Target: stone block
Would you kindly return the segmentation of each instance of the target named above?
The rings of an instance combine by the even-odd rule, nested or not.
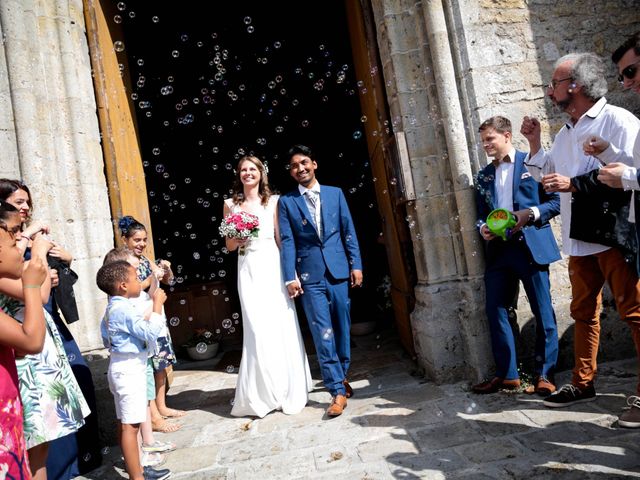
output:
[[[161,468],[168,468],[173,471],[185,471],[192,474],[199,470],[211,469],[216,467],[217,459],[221,449],[220,444],[208,444],[192,448],[181,448],[167,454],[167,461]],[[224,476],[218,478],[225,478]]]
[[[449,478],[450,472],[466,467],[470,464],[457,453],[452,450],[442,450],[434,453],[426,451],[421,447],[422,452],[417,455],[410,453],[394,453],[387,456],[387,460],[391,471],[395,478],[423,478],[431,480],[437,480]]]
[[[395,435],[389,436],[385,436],[376,440],[363,442],[357,445],[357,452],[363,462],[367,463],[387,458],[391,455],[420,455],[420,450],[415,443],[412,438],[405,434],[402,436]]]
[[[346,469],[351,469],[362,465],[363,461],[358,455],[358,451],[353,447],[346,447],[342,445],[336,444],[335,445],[327,446],[314,449],[313,454],[315,460],[315,464],[318,472],[330,472],[343,471]]]
[[[389,49],[391,53],[403,53],[420,48],[425,42],[424,34],[420,24],[422,17],[408,11],[398,13],[393,13],[385,15],[383,20],[386,28],[386,35],[389,45]]]
[[[526,48],[512,39],[497,37],[486,32],[485,35],[469,38],[467,47],[470,60],[470,67],[475,69],[483,67],[494,67],[499,65],[512,64],[517,64],[525,60],[526,54]]]
[[[463,421],[442,425],[438,425],[414,431],[409,432],[412,438],[414,438],[421,451],[426,452],[430,452],[443,449],[474,442],[482,442],[484,438],[479,429],[472,424],[472,422]]]
[[[252,437],[247,435],[241,440],[223,444],[220,453],[220,463],[227,464],[259,459],[263,457],[278,455],[285,451],[286,447],[285,438],[285,432],[275,432],[267,434]]]
[[[489,413],[474,415],[461,414],[460,416],[472,422],[483,432],[486,437],[496,437],[498,438],[515,434],[527,432],[538,427],[529,418],[517,411],[504,411],[499,414],[495,413]]]
[[[497,439],[491,443],[491,448],[486,448],[486,442],[475,444],[466,445],[455,448],[456,452],[473,463],[480,464],[501,460],[520,457],[524,453],[524,449],[516,442],[510,439],[507,438],[503,439]]]
[[[315,459],[313,455],[313,449],[307,449],[288,452],[281,454],[258,459],[245,461],[231,465],[235,474],[237,479],[266,478],[277,480],[278,479],[305,478],[316,472]]]

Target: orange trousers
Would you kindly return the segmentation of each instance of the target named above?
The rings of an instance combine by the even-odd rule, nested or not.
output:
[[[638,362],[640,366],[640,283],[634,265],[626,262],[621,252],[614,247],[597,254],[585,256],[570,256],[569,261],[569,274],[573,297],[571,303],[571,315],[575,322],[574,354],[575,360],[572,383],[580,389],[593,384],[597,371],[597,356],[600,334],[600,314],[602,303],[602,291],[605,281],[608,283],[614,298],[619,316],[628,323],[638,356]],[[636,390],[640,396],[640,379]]]

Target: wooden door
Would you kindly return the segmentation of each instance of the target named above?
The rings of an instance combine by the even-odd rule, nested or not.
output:
[[[108,0],[83,0],[86,27],[92,66],[108,189],[116,244],[121,240],[116,220],[124,215],[131,215],[146,226],[148,236],[147,255],[152,259],[154,255],[147,193],[137,132],[135,114],[130,95],[131,89],[127,58],[125,52],[124,36],[113,18],[121,13],[116,8],[116,3]]]
[[[396,139],[404,137],[394,134],[389,116],[379,59],[373,19],[367,0],[345,0],[356,76],[363,83],[360,89],[361,110],[368,120],[364,123],[373,176],[376,180],[375,188],[379,211],[383,227],[383,238],[388,260],[392,286],[391,293],[396,325],[404,348],[413,356],[415,352],[410,321],[410,316],[415,304],[414,286],[416,282],[415,267],[411,238],[406,220],[406,203],[413,198],[401,189],[403,171],[407,171],[408,165],[401,165],[401,146]]]

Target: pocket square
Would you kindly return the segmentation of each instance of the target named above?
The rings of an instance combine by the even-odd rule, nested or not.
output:
[[[531,174],[528,172],[524,172],[521,176],[521,180],[524,179],[531,177]]]

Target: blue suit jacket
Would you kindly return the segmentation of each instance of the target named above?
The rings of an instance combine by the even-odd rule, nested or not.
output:
[[[318,282],[324,279],[327,271],[334,279],[347,279],[353,269],[362,270],[362,265],[357,238],[352,218],[343,193],[339,188],[321,185],[320,190],[321,211],[323,226],[323,239],[319,238],[304,198],[297,188],[279,199],[279,225],[281,241],[281,255],[284,281],[295,280],[296,270],[302,284]]]
[[[559,250],[550,225],[549,220],[560,213],[560,200],[558,194],[547,194],[540,183],[536,182],[523,163],[526,156],[525,152],[516,151],[514,162],[513,189],[513,211],[519,210],[535,206],[540,210],[540,217],[533,226],[525,226],[522,230],[523,236],[535,262],[541,265],[549,264],[561,258]],[[497,208],[494,182],[496,173],[494,164],[490,163],[478,173],[476,187],[477,197],[478,225],[485,223],[488,215],[493,209]],[[488,260],[504,240],[498,238],[489,242],[487,256]]]

